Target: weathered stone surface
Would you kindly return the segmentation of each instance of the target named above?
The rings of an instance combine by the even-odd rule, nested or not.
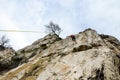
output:
[[[59,37],[55,35],[49,35],[51,34],[48,35],[43,38],[38,40],[33,43],[31,44],[33,45],[30,45],[24,48],[17,51],[18,54],[21,55],[21,53],[25,55],[22,55],[28,58],[31,58],[32,57],[38,53],[42,52],[44,50],[50,46],[52,44],[57,41],[61,40],[61,38],[59,38]]]
[[[22,49],[21,49],[16,52],[11,48],[4,48],[4,50],[2,46],[0,46],[0,72],[1,74],[5,71],[4,70],[6,71],[16,67],[24,63],[27,63],[29,58],[31,58],[37,54],[41,52],[47,48],[52,44],[57,41],[61,40],[62,39],[55,35],[49,35],[45,36],[45,37],[34,42],[33,44],[26,47]]]
[[[8,68],[13,64],[12,57],[15,55],[15,51],[11,48],[5,48],[5,49],[0,51],[0,72]]]
[[[115,38],[110,36],[102,35],[97,34],[97,32],[91,29],[88,29],[75,35],[76,39],[76,42],[72,41],[73,40],[69,37],[66,37],[66,39],[59,40],[55,42],[52,41],[52,44],[47,43],[51,41],[51,38],[46,38],[46,41],[42,43],[42,41],[36,41],[31,48],[31,46],[21,49],[27,51],[30,50],[34,50],[34,47],[35,46],[35,50],[37,53],[37,51],[42,48],[37,47],[38,44],[42,45],[42,47],[48,45],[50,45],[43,49],[37,54],[36,54],[28,60],[29,61],[25,63],[0,76],[0,80],[120,80],[120,56],[119,41]],[[40,48],[38,49],[36,49],[36,48]],[[20,51],[22,54],[21,50]]]

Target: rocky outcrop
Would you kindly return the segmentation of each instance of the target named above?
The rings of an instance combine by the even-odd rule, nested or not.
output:
[[[14,62],[13,63],[12,58],[15,54],[15,51],[11,48],[4,48],[3,50],[3,46],[0,51],[0,72],[10,68],[10,66],[12,66]]]
[[[32,58],[34,56],[39,53],[40,53],[44,50],[46,49],[52,44],[57,41],[61,40],[61,38],[55,35],[51,35],[49,34],[43,38],[36,41],[30,45],[24,48],[17,51],[16,53],[17,53],[13,58],[14,61],[19,61],[19,65],[20,64],[28,62],[28,59]]]
[[[6,48],[2,46],[0,46],[0,74],[5,73],[3,72],[9,71],[9,70],[18,66],[24,63],[27,63],[29,59],[30,58],[41,52],[46,49],[52,44],[57,41],[61,40],[61,38],[59,38],[59,37],[55,35],[50,35],[50,34],[48,35],[43,38],[36,41],[32,44],[24,48],[17,51],[16,51],[11,48]]]
[[[24,53],[27,58],[29,58],[34,54],[32,53],[36,54],[39,53],[43,50],[44,50],[50,46],[52,44],[57,41],[61,40],[61,38],[59,38],[59,37],[55,35],[49,35],[51,34],[48,35],[43,38],[36,41],[32,44],[24,48],[17,51],[18,55],[19,54],[23,53],[22,54]]]
[[[72,41],[71,37],[66,37],[66,38],[61,40],[61,39],[53,41],[51,39],[47,38],[45,42],[41,40],[39,40],[32,44],[35,47],[29,46],[17,52],[20,52],[21,54],[24,53],[20,51],[24,50],[25,52],[25,54],[28,59],[28,62],[24,63],[16,68],[15,68],[8,72],[3,75],[0,76],[0,80],[120,80],[120,51],[119,47],[120,45],[119,41],[115,38],[111,36],[105,35],[101,35],[97,34],[97,32],[91,29],[88,29],[75,35],[76,41]],[[34,51],[38,53],[36,54],[32,57],[28,56],[26,53],[27,50],[29,52],[30,49],[30,54]],[[44,45],[44,48],[41,49],[41,45],[43,47]],[[36,46],[40,43],[39,47]],[[47,43],[51,41],[53,42],[49,43]]]

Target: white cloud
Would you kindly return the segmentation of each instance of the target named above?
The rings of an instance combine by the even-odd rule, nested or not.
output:
[[[40,26],[44,25],[42,23],[42,14],[43,16],[46,8],[43,3],[39,0],[25,0],[27,1],[21,0],[10,0],[12,1],[6,0],[0,0],[0,12],[2,12],[2,15],[0,17],[0,26],[3,26],[1,27],[0,28],[1,29],[8,29],[23,30],[38,31],[43,32],[43,28]],[[5,34],[11,38],[11,42],[14,48],[18,49],[24,47],[26,45],[30,44],[37,39],[42,37],[45,34],[43,33],[39,34],[35,33],[36,34],[30,33],[7,33]],[[18,40],[18,35],[20,38],[19,43]],[[1,33],[3,33],[2,31]],[[22,43],[24,44],[21,44]]]
[[[5,27],[0,27],[0,29],[11,29],[30,30],[35,30],[39,31],[44,32],[44,25],[49,23],[51,20],[56,23],[60,25],[61,28],[63,28],[63,31],[61,35],[62,36],[64,37],[70,34],[78,33],[79,32],[83,29],[90,27],[97,30],[99,33],[103,33],[107,34],[114,35],[118,38],[120,38],[119,36],[120,28],[119,29],[120,23],[119,24],[120,19],[120,15],[119,17],[120,11],[120,4],[119,6],[120,1],[118,0],[51,0],[53,1],[47,0],[0,0],[0,12],[4,12],[4,15],[0,16],[0,26],[4,26]],[[23,41],[25,46],[28,42],[31,43],[37,39],[43,37],[44,35],[44,33],[38,34],[28,33],[24,33],[24,37],[23,37],[23,33],[16,34],[17,35],[21,35],[20,37],[22,40],[22,37],[27,41]],[[17,39],[15,39],[15,36],[12,36],[15,33],[12,33],[8,35],[11,35],[14,39],[13,42],[14,44],[15,45],[14,41],[17,41]],[[6,19],[8,24],[5,24],[6,22],[5,23]],[[12,25],[9,28],[8,26]],[[15,26],[16,27],[11,27],[13,26]],[[27,38],[28,40],[28,41],[26,40]]]
[[[120,4],[119,6],[120,1],[118,0],[85,0],[87,1],[83,1],[81,7],[79,8],[83,8],[82,9],[81,13],[85,15],[82,15],[82,19],[84,19],[84,23],[91,25],[89,26],[95,29],[101,33],[110,34],[110,35],[114,35],[120,38],[119,35],[120,29],[119,25],[120,26],[119,20],[120,22],[120,15],[119,17],[120,11]],[[118,31],[115,30],[118,29]]]
[[[58,0],[58,1],[61,5],[62,6],[66,8],[70,8],[69,9],[73,7],[75,4],[75,2],[78,0]]]
[[[11,45],[14,45],[11,47],[14,47],[16,49],[22,48],[24,46],[29,44],[28,40],[25,38],[24,34],[20,33],[6,33],[7,37],[11,40]],[[5,13],[1,11],[0,14],[0,23],[1,27],[0,28],[4,30],[7,29],[19,30],[19,29],[13,21],[12,23],[12,21]],[[22,44],[22,45],[21,46],[21,44]]]

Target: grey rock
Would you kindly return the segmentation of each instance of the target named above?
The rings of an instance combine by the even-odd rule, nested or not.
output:
[[[31,45],[24,48],[18,51],[20,54],[24,53],[26,54],[27,50],[30,54],[34,53],[38,52],[34,55],[24,55],[28,58],[29,58],[29,61],[13,69],[0,77],[0,80],[120,80],[120,51],[119,46],[120,42],[115,38],[111,36],[106,35],[102,35],[98,34],[95,30],[89,29],[88,29],[84,31],[79,33],[80,34],[75,34],[75,36],[76,40],[74,42],[69,36],[64,39],[60,40],[62,39],[57,40],[53,37],[47,36],[35,42]],[[31,50],[33,50],[30,52],[28,51]],[[41,46],[43,47],[45,48],[41,48]],[[24,50],[23,52],[21,51]]]

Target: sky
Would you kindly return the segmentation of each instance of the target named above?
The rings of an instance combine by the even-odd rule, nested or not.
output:
[[[54,21],[53,22],[58,24],[62,29],[63,30],[60,36],[64,38],[69,35],[72,34],[76,34],[84,30],[85,29],[90,28],[94,29],[99,33],[106,34],[114,36],[120,40],[120,16],[120,0],[0,0],[0,30],[12,30],[10,29],[17,30],[26,30],[31,31],[31,30],[35,31],[39,31],[41,33],[32,33],[12,32],[0,32],[0,36],[5,35],[10,39],[10,43],[12,47],[16,50],[20,49],[32,43],[36,40],[45,36],[46,34],[44,25],[49,24],[50,21]]]

